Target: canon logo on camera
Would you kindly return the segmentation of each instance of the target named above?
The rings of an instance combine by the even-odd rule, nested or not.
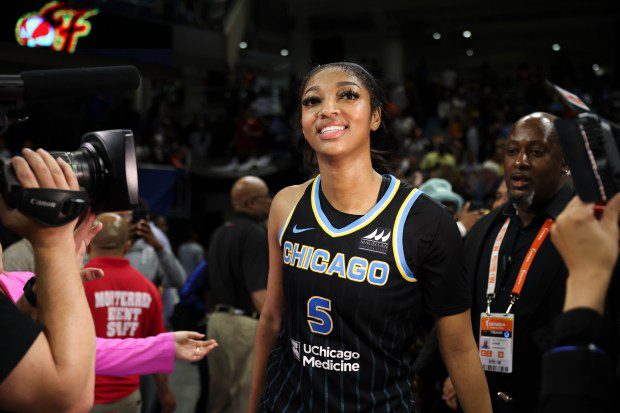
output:
[[[42,207],[55,208],[56,206],[56,202],[40,200],[41,199],[31,198],[30,201],[31,204],[37,206]]]

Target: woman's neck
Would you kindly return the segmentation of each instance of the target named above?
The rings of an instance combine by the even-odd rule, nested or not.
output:
[[[328,162],[319,160],[319,167],[321,174],[321,189],[324,195],[332,206],[339,211],[350,214],[357,215],[362,215],[369,211],[376,203],[377,198],[381,185],[382,179],[381,175],[374,171],[370,158],[355,162]]]

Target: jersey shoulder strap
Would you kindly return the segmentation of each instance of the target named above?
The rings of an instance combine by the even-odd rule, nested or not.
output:
[[[406,192],[406,196],[399,208],[394,221],[392,243],[393,252],[397,268],[403,279],[409,282],[416,282],[417,279],[407,263],[403,244],[404,226],[410,211],[416,201],[424,192],[407,184],[405,184],[402,189]]]
[[[283,238],[283,237],[297,208],[302,202],[303,199],[309,198],[311,189],[313,184],[309,184],[305,189],[302,195],[295,203],[284,223],[281,228],[278,235],[278,241],[281,247]]]

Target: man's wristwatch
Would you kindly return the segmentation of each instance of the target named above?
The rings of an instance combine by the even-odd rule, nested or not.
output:
[[[36,277],[32,276],[26,283],[23,288],[25,298],[29,303],[32,306],[36,308],[37,306],[37,298],[35,293],[33,290],[33,288],[36,282]]]

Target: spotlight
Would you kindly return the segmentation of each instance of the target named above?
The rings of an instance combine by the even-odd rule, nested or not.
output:
[[[239,48],[242,49],[246,49],[248,46],[248,44],[244,41],[243,41],[239,43]]]
[[[593,71],[598,72],[600,70],[600,66],[597,64],[593,64],[592,67]]]
[[[472,34],[469,30],[465,30],[463,33],[463,37],[466,38],[470,38]]]
[[[285,57],[289,55],[289,53],[288,49],[284,49],[286,48],[282,49],[281,48],[280,55],[284,57]]]
[[[433,35],[433,39],[437,40],[441,39],[441,33],[437,32],[436,31]]]
[[[560,51],[561,50],[561,46],[559,44],[555,43],[552,46],[552,50],[556,52]]]
[[[472,49],[467,49],[466,51],[466,55],[469,57],[473,56],[474,53]]]

